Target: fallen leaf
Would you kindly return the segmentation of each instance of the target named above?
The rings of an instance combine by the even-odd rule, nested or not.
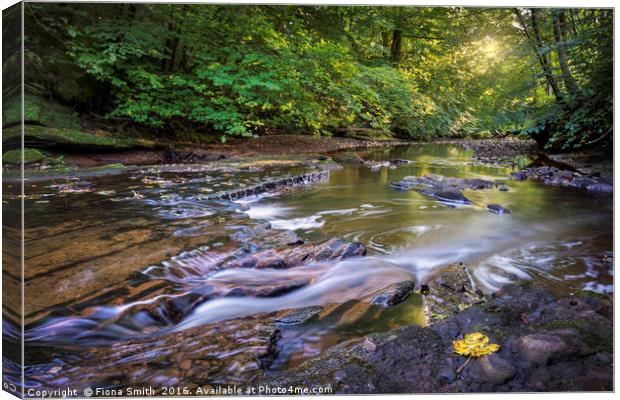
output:
[[[453,346],[454,350],[457,354],[465,356],[478,357],[496,352],[501,348],[498,344],[490,344],[487,336],[479,332],[474,332],[465,335],[463,339],[453,341]]]

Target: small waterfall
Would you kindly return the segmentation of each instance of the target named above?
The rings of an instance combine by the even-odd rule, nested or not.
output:
[[[329,170],[320,170],[322,171],[311,172],[289,177],[278,178],[266,181],[250,186],[212,194],[207,197],[209,200],[213,200],[217,199],[233,201],[246,197],[260,194],[286,187],[294,187],[323,182],[329,178]]]

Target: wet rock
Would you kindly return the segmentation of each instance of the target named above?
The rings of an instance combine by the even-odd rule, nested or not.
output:
[[[227,200],[234,201],[246,197],[274,191],[297,187],[324,181],[329,178],[329,170],[323,169],[324,170],[315,171],[293,176],[288,176],[269,179],[255,184],[224,191],[213,193],[206,196],[206,200]]]
[[[322,311],[324,307],[316,306],[311,306],[298,309],[287,310],[283,312],[281,316],[277,317],[276,323],[282,325],[293,325],[302,324],[307,322]]]
[[[414,289],[415,285],[415,281],[406,281],[393,284],[368,297],[367,301],[375,305],[386,307],[393,306],[400,303],[406,299]]]
[[[238,297],[236,296],[251,297],[273,297],[280,296],[301,288],[309,284],[311,280],[307,279],[299,279],[286,282],[272,282],[268,284],[264,284],[259,286],[252,286],[249,282],[246,286],[232,288],[227,294],[227,296],[231,296]]]
[[[609,390],[612,386],[612,364],[602,365],[607,359],[595,354],[612,354],[612,326],[610,321],[593,312],[576,311],[565,299],[558,300],[544,288],[530,284],[509,286],[487,301],[448,315],[441,321],[431,321],[430,327],[407,326],[383,333],[377,333],[342,343],[290,370],[277,371],[273,376],[260,378],[258,382],[283,386],[294,385],[312,386],[331,383],[335,393],[340,394],[451,392],[455,393],[489,391],[518,391],[529,390],[542,391]],[[501,346],[500,352],[472,360],[457,379],[453,366],[462,364],[465,358],[454,355],[451,342],[462,334],[480,330]],[[597,349],[572,351],[573,343],[578,343],[577,339],[585,341],[594,334],[593,342],[608,342]],[[460,292],[458,274],[458,270],[443,282],[452,287],[448,293]],[[575,318],[582,330],[561,328],[566,317]],[[538,353],[545,352],[545,365],[524,359],[521,346],[529,352],[534,360],[541,360]],[[535,323],[525,324],[519,317],[523,312],[540,315]],[[442,286],[436,278],[431,285],[430,292],[437,291]],[[520,337],[509,332],[530,332]],[[606,331],[605,339],[599,338],[598,331]],[[568,357],[560,357],[562,351],[570,353]],[[555,334],[548,333],[550,326],[554,326]],[[330,379],[338,374],[339,380]]]
[[[502,384],[515,375],[516,371],[515,367],[505,359],[496,354],[491,354],[473,360],[467,371],[474,381],[479,381],[486,382],[498,385]]]
[[[560,337],[546,334],[533,334],[522,337],[518,340],[517,345],[521,355],[524,359],[538,364],[545,365],[552,356],[569,351],[569,347]]]
[[[496,204],[490,204],[485,208],[490,211],[494,213],[502,215],[503,214],[511,214],[511,212],[505,208],[500,205]]]
[[[505,182],[501,181],[495,181],[494,186],[500,191],[504,192],[509,191],[508,187],[506,186]]]
[[[457,378],[457,376],[453,368],[449,367],[445,367],[447,368],[442,369],[439,374],[440,380],[448,384],[450,384],[454,382]]]
[[[356,242],[347,242],[341,239],[335,238],[324,242],[316,243],[312,243],[265,250],[225,264],[223,268],[274,268],[278,269],[289,268],[308,264],[314,262],[318,262],[330,260],[335,261],[341,260],[349,257],[366,255],[366,248],[362,243]]]
[[[467,189],[476,190],[492,188],[494,184],[492,181],[474,178],[475,179],[451,178],[445,177],[441,175],[428,173],[422,177],[408,176],[404,178],[400,181],[391,183],[390,186],[396,189],[404,191],[410,190],[414,190],[421,194],[433,197],[439,200],[450,203],[467,204],[471,204],[471,201],[464,196],[461,191]]]
[[[44,382],[46,388],[51,389],[66,387],[66,381],[71,382],[72,386],[80,391],[93,386],[97,382],[109,382],[120,378],[116,387],[120,388],[133,387],[147,387],[155,382],[159,382],[164,385],[178,384],[184,386],[197,382],[217,382],[223,384],[244,384],[263,374],[264,370],[269,367],[278,354],[277,343],[281,336],[279,329],[274,325],[270,316],[265,314],[259,314],[252,317],[222,321],[180,331],[172,331],[153,336],[149,335],[116,343],[114,346],[96,347],[77,353],[79,356],[67,358],[62,370],[53,376],[47,375]],[[111,364],[110,359],[116,360]]]
[[[440,351],[429,351],[434,343],[439,349],[438,337],[429,330],[415,326],[407,326],[387,333],[371,334],[360,340],[355,339],[335,346],[318,356],[307,361],[297,368],[278,372],[274,376],[266,377],[258,381],[258,385],[262,383],[281,386],[295,385],[316,386],[323,384],[332,384],[335,393],[395,393],[418,392],[437,392],[442,385],[437,378],[441,367]],[[327,379],[334,376],[338,371],[341,379],[336,382]]]
[[[589,185],[585,188],[589,191],[596,192],[602,192],[609,193],[613,192],[613,186],[610,185],[606,183],[596,183],[594,184]]]
[[[478,303],[484,299],[483,295],[474,289],[471,278],[465,266],[459,263],[455,263],[444,269],[437,272],[426,278],[424,285],[427,291],[425,298],[425,312],[429,321],[439,321],[474,304]]]
[[[375,343],[371,340],[373,339],[367,337],[362,343],[361,347],[365,350],[370,351],[375,351],[377,347]]]
[[[494,160],[498,163],[502,163],[506,160],[510,160],[510,158],[519,155],[533,155],[538,153],[539,149],[537,143],[532,140],[525,140],[507,137],[505,138],[499,138],[475,140],[462,140],[457,142],[464,147],[473,151],[478,158]]]
[[[528,383],[529,386],[536,390],[544,390],[545,386],[549,382],[551,378],[551,374],[548,368],[540,367],[535,370],[530,377]]]
[[[344,152],[346,153],[338,154],[332,157],[333,161],[344,164],[351,164],[360,165],[364,164],[364,160],[357,154],[353,152]]]
[[[432,195],[439,200],[451,203],[467,204],[471,204],[471,201],[464,196],[459,190],[455,189],[447,189],[443,190],[440,190],[433,193]]]
[[[399,159],[391,159],[393,160],[381,161],[365,161],[364,164],[365,166],[370,168],[371,170],[376,172],[383,168],[387,168],[394,169],[401,165],[405,165],[413,162],[409,160]]]
[[[94,186],[92,182],[86,181],[74,180],[65,183],[59,184],[53,184],[49,186],[49,187],[58,191],[58,193],[64,194],[75,193],[86,193],[94,191]]]
[[[493,182],[491,181],[475,178],[452,178],[441,176],[443,175],[429,173],[421,177],[411,176],[407,176],[400,181],[392,184],[394,186],[402,187],[406,190],[413,189],[418,189],[422,187],[433,188],[437,190],[458,189],[458,190],[471,189],[476,190],[489,188],[493,188]]]
[[[364,162],[364,165],[368,167],[373,171],[375,172],[380,170],[381,168],[385,168],[390,167],[390,162],[388,161],[368,161]]]
[[[610,354],[604,353],[597,353],[595,356],[595,360],[598,365],[608,365],[612,362],[612,358]]]
[[[391,165],[402,165],[411,164],[412,162],[411,160],[401,159],[392,159],[389,161]]]
[[[510,179],[521,181],[527,179],[539,181],[547,185],[571,187],[596,192],[601,192],[608,193],[613,192],[613,186],[607,182],[603,181],[601,177],[591,173],[587,174],[579,171],[564,169],[560,169],[556,167],[543,166],[541,167],[532,167],[516,172],[512,172],[509,176]]]

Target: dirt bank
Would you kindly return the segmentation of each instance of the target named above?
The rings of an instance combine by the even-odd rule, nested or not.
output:
[[[327,154],[343,150],[359,150],[376,147],[403,145],[414,143],[405,141],[373,141],[348,138],[330,137],[317,138],[305,135],[272,135],[248,139],[238,138],[229,139],[226,143],[198,144],[179,143],[166,149],[134,150],[101,153],[75,154],[65,154],[64,160],[67,165],[80,168],[100,166],[107,164],[120,163],[126,165],[142,165],[166,163],[196,163],[234,157],[262,156],[271,155],[276,156],[322,154]]]

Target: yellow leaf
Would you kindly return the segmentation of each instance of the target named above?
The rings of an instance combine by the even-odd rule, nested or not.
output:
[[[498,344],[489,344],[489,338],[481,333],[479,332],[475,332],[464,335],[466,336],[462,339],[453,341],[453,346],[454,350],[457,354],[465,356],[478,357],[496,352],[501,348]]]

